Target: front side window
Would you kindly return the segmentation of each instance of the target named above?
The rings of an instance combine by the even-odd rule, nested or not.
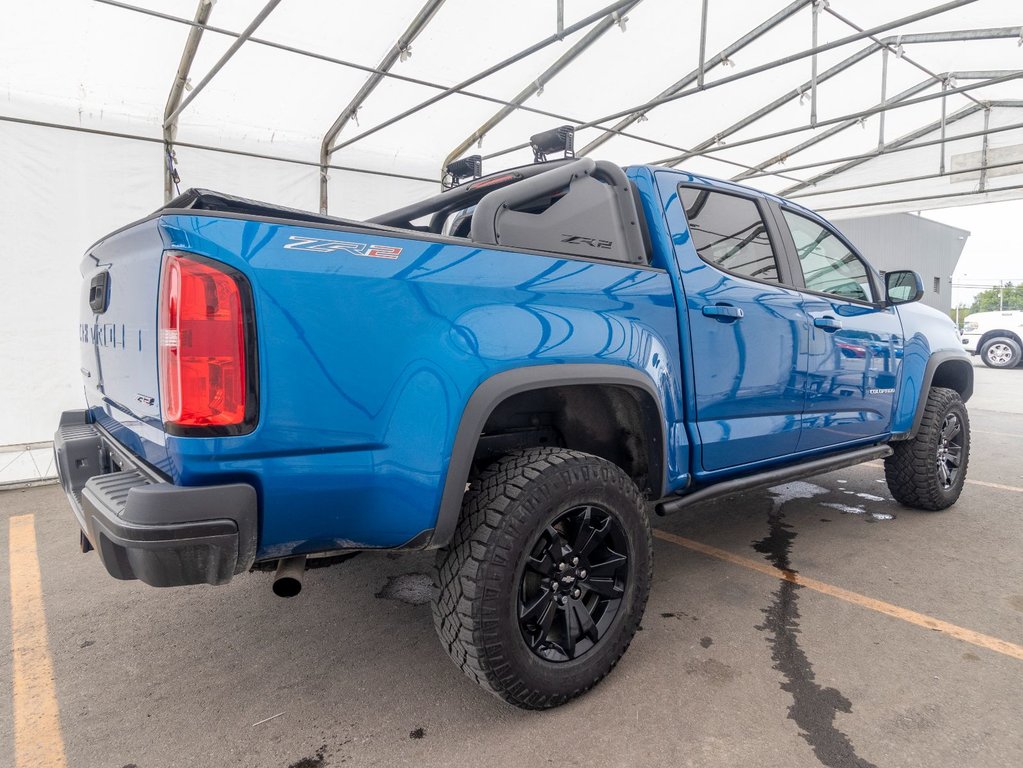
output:
[[[868,302],[872,301],[872,291],[866,265],[830,230],[809,219],[786,210],[782,212],[792,235],[807,290],[836,296],[846,299]]]
[[[754,279],[779,282],[777,263],[764,221],[755,202],[750,199],[704,189],[679,187],[679,196],[685,212],[694,246],[702,259],[729,272]]]

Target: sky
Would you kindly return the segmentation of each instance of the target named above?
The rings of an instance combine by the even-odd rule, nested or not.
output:
[[[953,277],[953,305],[971,303],[974,295],[984,289],[970,286],[996,284],[1000,280],[1023,283],[1023,250],[1018,223],[1023,221],[1023,199],[925,211],[920,212],[924,217],[970,231],[969,237]]]

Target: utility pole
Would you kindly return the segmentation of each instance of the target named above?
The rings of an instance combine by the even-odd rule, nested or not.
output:
[[[1001,280],[999,280],[999,311],[1004,311],[1004,282]]]

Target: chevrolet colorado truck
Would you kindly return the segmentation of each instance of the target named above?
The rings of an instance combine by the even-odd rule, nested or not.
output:
[[[587,691],[611,671],[637,631],[651,585],[651,519],[697,502],[881,458],[894,499],[913,508],[939,511],[958,500],[967,470],[973,368],[950,319],[919,304],[920,277],[908,270],[879,275],[825,219],[791,202],[735,184],[659,167],[628,167],[582,158],[539,163],[485,176],[367,221],[347,221],[195,189],[90,247],[83,261],[80,333],[86,409],[63,413],[54,441],[59,473],[81,532],[82,551],[95,549],[110,575],[158,586],[221,584],[251,569],[276,570],[275,592],[297,593],[305,567],[366,550],[436,549],[434,621],[445,650],[473,681],[524,709],[553,707]]]

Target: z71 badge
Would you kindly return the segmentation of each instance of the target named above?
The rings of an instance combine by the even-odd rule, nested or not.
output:
[[[342,251],[356,255],[376,258],[397,259],[403,249],[399,247],[386,246],[335,240],[294,236],[288,238],[291,242],[283,246],[286,249],[290,249],[326,253]]]

